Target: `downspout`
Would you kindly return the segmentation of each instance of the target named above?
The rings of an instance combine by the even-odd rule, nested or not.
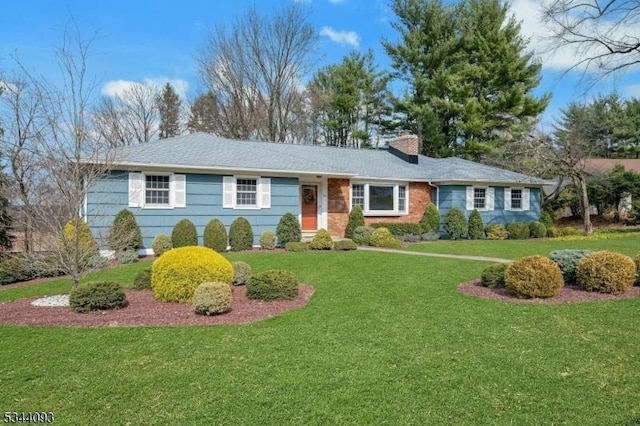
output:
[[[430,181],[427,181],[428,185],[436,189],[436,207],[439,211],[439,186],[438,186],[434,184]]]

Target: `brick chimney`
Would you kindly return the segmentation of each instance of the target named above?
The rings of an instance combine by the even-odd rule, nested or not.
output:
[[[389,152],[409,163],[418,164],[418,157],[420,149],[418,136],[409,134],[401,133],[398,137],[393,139],[388,142]]]

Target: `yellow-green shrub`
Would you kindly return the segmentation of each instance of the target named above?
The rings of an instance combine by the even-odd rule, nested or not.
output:
[[[517,260],[511,263],[505,271],[504,276],[505,285],[509,293],[518,298],[546,298],[555,296],[560,292],[564,284],[562,273],[557,264],[548,258],[541,256],[529,256]]]
[[[74,221],[70,220],[65,226],[63,230],[62,249],[69,253],[78,251],[80,256],[84,258],[93,258],[99,254],[99,250],[98,245],[87,223],[80,219],[77,220],[78,226],[77,237],[75,228]]]
[[[199,285],[194,292],[192,303],[196,314],[207,315],[214,315],[224,313],[230,311],[232,307],[232,293],[231,288],[228,284],[221,282],[206,282]]]
[[[241,285],[246,285],[250,278],[252,274],[251,268],[249,264],[243,261],[232,261],[232,266],[234,274],[233,284],[234,286]]]
[[[314,236],[310,244],[310,248],[313,250],[331,250],[333,246],[333,241],[329,232],[325,229],[319,229]]]
[[[604,293],[619,294],[627,292],[632,287],[636,280],[637,271],[635,262],[629,257],[621,254],[608,251],[599,251],[588,254],[582,258],[576,267],[577,284],[586,290]]]
[[[633,259],[636,265],[636,271],[637,273],[635,285],[636,285],[640,286],[640,253],[633,258]]]
[[[172,249],[172,244],[171,239],[168,235],[164,234],[157,234],[152,243],[152,247],[154,254],[158,257],[168,251]]]
[[[388,229],[384,227],[382,227],[374,230],[371,235],[370,240],[370,245],[375,247],[394,248],[401,248],[401,243],[397,240],[396,240]]]
[[[194,246],[171,249],[153,262],[152,268],[151,283],[156,300],[170,302],[190,302],[197,287],[204,282],[223,282],[231,286],[233,282],[234,275],[231,263],[222,256],[213,250],[205,247]]]

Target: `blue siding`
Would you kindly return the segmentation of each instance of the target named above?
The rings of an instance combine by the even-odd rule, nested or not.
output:
[[[115,171],[95,184],[89,195],[87,205],[88,220],[93,233],[101,242],[101,247],[106,247],[104,240],[116,214],[123,209],[130,209],[134,214],[143,236],[143,249],[150,249],[155,236],[161,233],[171,235],[174,225],[180,220],[186,218],[195,224],[199,237],[199,244],[203,244],[204,229],[209,221],[215,218],[219,219],[228,228],[236,217],[243,216],[251,223],[254,233],[254,244],[258,246],[260,234],[265,230],[275,231],[280,218],[288,212],[298,215],[300,211],[298,179],[263,176],[271,178],[271,209],[238,209],[222,208],[222,175],[186,174],[186,208],[152,209],[128,208],[128,173]]]
[[[488,211],[480,211],[481,216],[485,225],[496,224],[505,224],[515,222],[525,222],[538,221],[540,218],[540,188],[530,188],[530,208],[526,211],[508,211],[504,209],[504,191],[505,187],[494,187],[495,200],[494,205],[494,210]],[[450,209],[455,207],[459,208],[464,212],[467,219],[472,211],[466,210],[466,194],[467,186],[455,185],[439,186],[439,209],[443,223],[445,216]]]

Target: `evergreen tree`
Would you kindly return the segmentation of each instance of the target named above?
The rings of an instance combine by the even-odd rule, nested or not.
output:
[[[4,174],[0,169],[0,258],[4,252],[5,252],[12,248],[13,242],[13,237],[11,233],[13,226],[13,219],[8,210],[9,206],[9,200],[7,196],[7,182]]]
[[[392,61],[396,76],[405,80],[410,88],[407,95],[396,107],[407,115],[407,123],[424,142],[423,153],[435,157],[453,155],[477,160],[488,154],[499,155],[502,141],[518,137],[528,130],[534,118],[542,112],[548,103],[549,95],[537,98],[530,94],[540,81],[541,65],[533,60],[532,53],[525,53],[527,43],[520,34],[520,26],[512,16],[508,16],[508,5],[496,0],[466,0],[457,5],[444,5],[440,0],[394,0],[392,7],[399,19],[393,27],[400,32],[401,40],[397,45],[387,40],[383,44]]]
[[[191,133],[202,132],[212,134],[216,134],[216,122],[218,110],[215,97],[212,92],[208,92],[197,97],[191,106],[187,128]]]
[[[159,134],[159,138],[162,139],[179,135],[181,133],[180,124],[180,113],[182,102],[171,85],[167,82],[161,94],[157,97],[156,101],[160,117]]]

